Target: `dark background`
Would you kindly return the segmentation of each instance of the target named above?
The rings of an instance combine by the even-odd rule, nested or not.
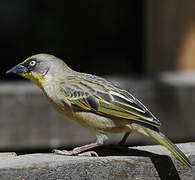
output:
[[[143,0],[135,1],[124,0],[90,1],[58,1],[36,0],[17,0],[13,1],[9,0],[0,0],[0,37],[1,41],[0,50],[1,69],[0,74],[1,80],[14,79],[21,79],[16,76],[9,76],[5,75],[5,71],[26,58],[34,54],[41,53],[47,53],[55,55],[63,59],[70,66],[75,70],[90,73],[101,75],[106,74],[118,74],[143,73],[143,40],[142,36]]]

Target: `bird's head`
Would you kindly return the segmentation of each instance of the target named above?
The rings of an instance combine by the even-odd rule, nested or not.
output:
[[[46,79],[47,78],[51,77],[60,76],[64,75],[64,73],[72,71],[62,60],[52,55],[46,54],[36,54],[38,55],[34,55],[28,58],[19,64],[15,66],[6,72],[7,73],[12,73],[17,74],[23,77],[31,80],[37,84],[40,85],[42,85]]]

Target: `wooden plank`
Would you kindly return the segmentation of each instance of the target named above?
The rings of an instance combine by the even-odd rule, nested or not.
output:
[[[99,180],[108,179],[112,180],[119,179],[124,180],[128,179],[149,180],[163,180],[167,179],[182,180],[191,180],[195,178],[195,143],[186,143],[184,144],[180,144],[180,147],[183,151],[188,150],[186,153],[187,155],[193,163],[193,169],[188,169],[175,160],[173,161],[165,154],[167,154],[161,146],[145,146],[136,148],[112,148],[107,149],[104,147],[98,150],[105,156],[97,157],[64,156],[52,154],[29,154],[0,160],[0,178],[5,180],[10,179],[26,179],[30,180],[37,179],[43,180],[46,179],[90,179]]]

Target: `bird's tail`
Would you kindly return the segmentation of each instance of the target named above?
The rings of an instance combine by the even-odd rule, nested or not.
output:
[[[163,134],[160,132],[150,129],[146,127],[144,127],[140,125],[136,124],[134,127],[136,131],[151,138],[153,140],[159,144],[163,146],[173,154],[173,156],[183,164],[190,168],[192,168],[192,164],[191,163],[184,153],[174,144]]]

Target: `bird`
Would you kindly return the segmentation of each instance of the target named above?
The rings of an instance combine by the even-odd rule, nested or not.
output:
[[[186,155],[160,131],[160,121],[147,109],[148,108],[129,92],[119,87],[112,82],[98,76],[85,73],[78,72],[72,69],[61,59],[55,56],[48,54],[40,53],[29,57],[6,72],[7,74],[12,73],[17,74],[32,81],[41,89],[51,105],[65,118],[73,121],[88,129],[96,134],[96,142],[74,148],[73,150],[54,150],[54,153],[64,155],[80,155],[90,149],[96,147],[103,145],[108,138],[108,133],[125,133],[119,144],[124,145],[129,135],[133,131],[149,138],[158,144],[163,146],[179,161],[184,165],[190,168],[193,166]],[[91,154],[96,155],[98,154],[92,150]]]

